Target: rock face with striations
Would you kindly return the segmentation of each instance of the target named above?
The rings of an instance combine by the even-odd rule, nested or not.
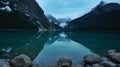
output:
[[[46,18],[43,11],[39,6],[35,0],[0,0],[0,29],[40,29],[38,28],[43,29],[50,29],[51,27]]]
[[[105,4],[103,1],[88,13],[83,16],[78,18],[71,21],[66,28],[66,29],[75,30],[120,30],[120,19],[119,21],[120,17],[120,4],[116,3],[111,3]]]

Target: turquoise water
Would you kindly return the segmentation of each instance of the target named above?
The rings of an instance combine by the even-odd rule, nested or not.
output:
[[[43,67],[48,67],[52,65],[56,65],[57,60],[61,57],[63,56],[67,56],[72,60],[73,64],[74,65],[75,65],[79,64],[82,60],[84,56],[91,53],[91,49],[90,51],[89,48],[87,48],[83,45],[72,40],[68,38],[68,37],[65,33],[61,33],[53,37],[48,39],[49,40],[45,43],[47,44],[44,44],[44,47],[40,53],[39,51],[39,53],[35,59],[33,60],[33,64],[39,64]]]
[[[101,55],[104,55],[105,52],[110,49],[117,49],[115,50],[120,51],[120,32],[88,32],[83,31],[79,32],[65,32],[67,33],[61,32],[46,32],[28,31],[0,31],[0,58],[13,58],[15,56],[22,54],[26,54],[32,59],[34,64],[39,64],[44,67],[52,65],[56,65],[57,60],[62,56],[68,56],[73,61],[73,65],[77,65],[78,64],[82,61],[84,56],[87,54],[94,52]]]

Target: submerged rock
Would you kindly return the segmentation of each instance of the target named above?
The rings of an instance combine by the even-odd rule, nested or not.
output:
[[[102,59],[99,55],[95,54],[89,54],[85,56],[84,57],[84,61],[88,64],[93,64],[98,63],[102,61]]]
[[[63,57],[62,57],[57,61],[58,67],[71,67],[72,65],[72,61],[70,60],[71,59],[65,56]]]
[[[13,66],[18,67],[27,67],[32,65],[32,61],[31,60],[27,55],[22,54],[20,55],[15,57],[11,62],[13,65]]]

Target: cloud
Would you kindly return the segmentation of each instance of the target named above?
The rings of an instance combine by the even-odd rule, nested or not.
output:
[[[60,18],[69,17],[73,19],[83,15],[88,12],[98,4],[100,4],[98,3],[102,0],[56,0],[58,1],[54,0],[37,0],[37,1],[42,8],[45,12],[46,13],[51,14],[57,18]],[[120,1],[116,0],[103,0],[106,2],[119,2],[120,4]]]

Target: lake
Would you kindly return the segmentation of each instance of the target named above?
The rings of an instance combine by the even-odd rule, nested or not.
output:
[[[77,65],[78,64],[82,61],[84,56],[91,53],[96,53],[100,55],[104,55],[104,53],[111,49],[115,49],[118,51],[120,51],[120,32],[98,32],[88,31],[70,32],[60,32],[56,31],[52,32],[48,32],[40,31],[42,32],[32,31],[0,31],[0,58],[12,58],[16,56],[21,54],[25,54],[29,56],[33,61],[33,64],[40,64],[42,67],[46,67],[51,65],[56,65],[57,60],[62,56],[67,56],[73,61],[73,65]]]

